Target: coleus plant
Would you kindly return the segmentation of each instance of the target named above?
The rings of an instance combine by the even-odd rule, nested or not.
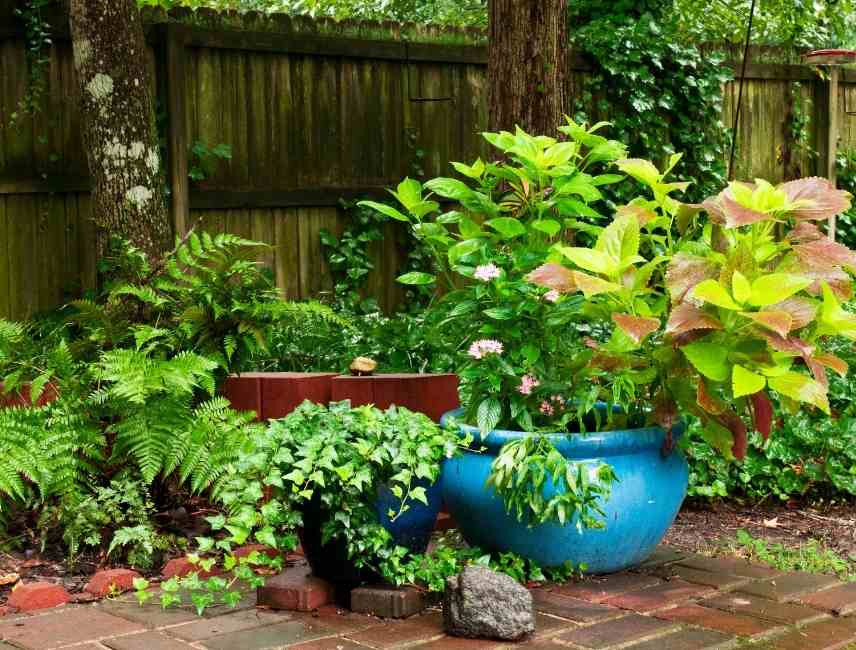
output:
[[[675,198],[688,184],[667,180],[680,155],[672,156],[662,171],[649,161],[625,158],[622,146],[595,133],[603,124],[588,129],[570,121],[560,128],[565,141],[518,131],[483,134],[503,157],[496,163],[452,164],[467,180],[437,178],[422,185],[408,178],[393,193],[405,211],[375,202],[366,204],[409,224],[436,253],[438,274],[412,274],[399,278],[404,283],[438,284],[437,327],[461,355],[468,418],[486,432],[501,424],[529,431],[561,429],[581,420],[597,400],[619,404],[627,417],[654,419],[668,430],[681,413],[700,417],[708,439],[728,456],[744,456],[748,425],[768,436],[773,426],[774,401],[790,412],[807,405],[828,412],[826,371],[847,372],[846,364],[823,348],[828,336],[856,337],[856,320],[840,304],[852,296],[850,273],[856,269],[856,253],[827,238],[815,223],[848,209],[851,196],[817,177],[774,185],[762,180],[732,183],[720,194],[694,206]],[[624,181],[628,175],[642,187],[641,196],[616,209],[608,226],[597,226],[600,185]],[[604,173],[603,164],[614,164],[622,174]],[[454,202],[446,209],[427,192]]]

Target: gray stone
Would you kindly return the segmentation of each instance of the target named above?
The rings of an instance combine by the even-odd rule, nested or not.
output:
[[[468,566],[459,575],[447,579],[443,605],[444,629],[449,635],[472,638],[488,638],[506,640],[517,640],[535,631],[535,620],[532,594],[528,590],[510,577],[482,566]]]

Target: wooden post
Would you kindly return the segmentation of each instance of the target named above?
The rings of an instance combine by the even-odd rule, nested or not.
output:
[[[184,34],[180,27],[174,24],[168,24],[166,30],[166,64],[165,68],[167,97],[166,103],[169,123],[167,148],[169,164],[169,177],[171,192],[171,204],[176,237],[183,237],[187,232],[189,220],[188,151],[186,128],[186,107],[185,94],[186,84],[184,60],[185,54],[185,41]]]
[[[838,132],[838,115],[839,105],[838,101],[840,68],[834,65],[829,67],[828,93],[827,142],[827,164],[826,175],[830,182],[834,185],[836,181],[836,167]],[[836,232],[836,216],[829,216],[828,225],[828,238],[834,241]]]

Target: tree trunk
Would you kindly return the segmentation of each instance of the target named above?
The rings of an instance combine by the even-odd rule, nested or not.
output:
[[[504,130],[513,131],[516,125],[533,134],[554,135],[558,126],[563,123],[567,58],[567,0],[489,0],[489,55],[488,70],[489,104],[489,124],[492,131]]]
[[[171,247],[172,228],[164,194],[164,179],[160,157],[142,21],[135,0],[70,0],[69,9],[74,59],[82,120],[82,132],[92,184],[92,209],[98,232],[99,253],[103,253],[110,236],[117,235],[127,239],[156,261]]]

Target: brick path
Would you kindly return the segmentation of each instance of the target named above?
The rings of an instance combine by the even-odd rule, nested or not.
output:
[[[138,606],[131,595],[91,605],[71,605],[30,616],[8,616],[0,620],[0,650],[74,648],[81,650],[259,650],[282,648],[298,650],[343,650],[411,648],[441,650],[490,650],[508,648],[536,650],[586,649],[693,650],[746,647],[768,650],[827,650],[856,648],[856,583],[842,584],[828,577],[797,573],[783,574],[736,560],[687,556],[662,546],[651,560],[637,570],[580,583],[533,589],[538,616],[536,637],[516,645],[443,636],[440,612],[433,611],[401,621],[386,621],[325,607],[308,614],[256,610],[253,598],[246,598],[237,610],[216,608],[199,619],[192,610],[162,610],[156,605]]]

